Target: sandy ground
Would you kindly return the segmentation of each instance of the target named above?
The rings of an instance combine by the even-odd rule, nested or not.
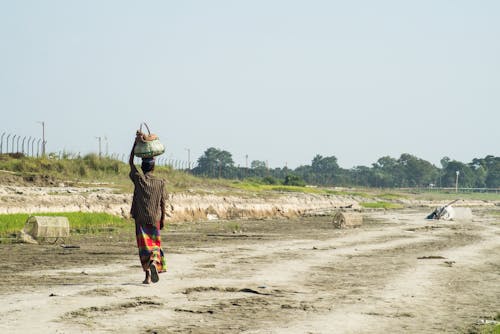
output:
[[[226,221],[170,225],[163,235],[169,268],[156,285],[144,285],[132,230],[95,235],[75,236],[65,242],[81,248],[66,249],[58,245],[0,244],[0,333],[298,333],[467,333],[478,320],[494,316],[500,309],[500,221],[490,208],[486,210],[475,209],[473,222],[430,222],[423,219],[429,210],[365,213],[365,222],[361,228],[341,230],[333,229],[329,217],[312,217],[290,220]]]

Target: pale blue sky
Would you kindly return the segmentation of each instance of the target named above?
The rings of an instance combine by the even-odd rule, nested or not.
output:
[[[287,0],[205,1],[14,1],[0,0],[0,132],[41,136],[41,126],[37,121],[46,121],[48,152],[68,151],[86,153],[99,150],[96,136],[107,136],[110,153],[128,153],[137,127],[144,119],[167,146],[166,158],[187,160],[187,147],[194,161],[210,146],[230,151],[236,163],[244,166],[246,153],[249,160],[265,160],[271,167],[309,165],[314,155],[336,156],[341,166],[369,165],[386,154],[396,158],[402,153],[410,153],[436,164],[444,155],[464,162],[490,154],[500,156],[500,2],[445,0],[411,1],[293,1]]]

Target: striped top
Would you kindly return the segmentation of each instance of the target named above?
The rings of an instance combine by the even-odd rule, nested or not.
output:
[[[131,211],[131,215],[137,223],[144,224],[155,224],[160,221],[165,210],[165,181],[155,177],[150,173],[143,174],[137,170],[134,165],[129,175],[134,185],[134,191]]]

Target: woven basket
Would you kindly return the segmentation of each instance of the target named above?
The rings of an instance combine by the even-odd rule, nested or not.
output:
[[[360,213],[354,212],[345,212],[337,211],[333,217],[333,221],[332,222],[335,228],[340,228],[357,227],[361,226],[363,221],[363,217]]]
[[[41,216],[30,216],[25,223],[24,232],[29,235],[36,239],[43,238],[55,238],[68,237],[70,234],[69,220],[65,217]]]
[[[163,154],[165,151],[165,147],[160,141],[157,135],[151,133],[149,128],[146,123],[141,123],[140,128],[137,132],[137,136],[138,140],[137,139],[136,145],[134,149],[134,155],[141,158],[151,158]],[[142,124],[147,128],[148,134],[142,133]]]

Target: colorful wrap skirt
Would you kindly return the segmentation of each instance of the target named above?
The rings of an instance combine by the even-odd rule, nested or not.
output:
[[[167,268],[165,256],[161,246],[161,239],[159,225],[159,221],[157,225],[141,224],[136,223],[136,239],[139,252],[139,256],[143,270],[145,271],[149,270],[149,266],[151,262],[155,262],[158,272],[165,272]]]

